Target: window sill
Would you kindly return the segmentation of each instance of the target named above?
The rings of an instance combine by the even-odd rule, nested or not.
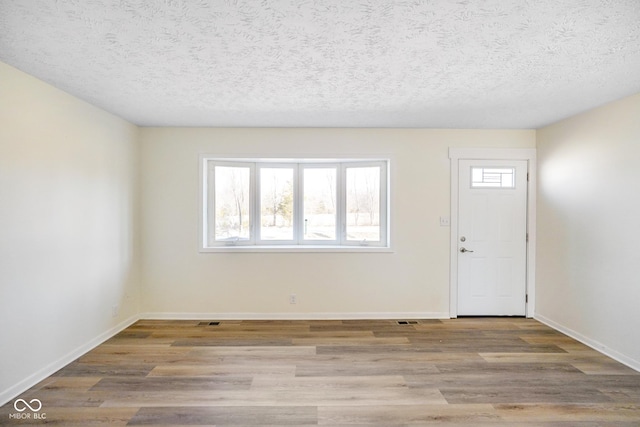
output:
[[[280,253],[394,253],[393,249],[389,247],[369,246],[342,246],[320,245],[298,245],[294,246],[290,245],[281,245],[261,246],[257,245],[237,246],[229,245],[231,246],[223,246],[200,248],[199,253],[257,253],[261,252]]]

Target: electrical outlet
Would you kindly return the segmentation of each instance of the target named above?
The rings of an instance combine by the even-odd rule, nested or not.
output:
[[[112,307],[112,317],[117,317],[119,312],[119,306],[118,304],[114,304]]]
[[[295,294],[290,294],[289,299],[289,303],[292,304],[297,304],[297,295]]]
[[[440,219],[440,226],[443,227],[449,227],[450,225],[450,217],[446,216],[441,216]]]

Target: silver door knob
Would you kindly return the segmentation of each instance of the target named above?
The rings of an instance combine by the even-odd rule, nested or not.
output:
[[[463,253],[470,252],[474,252],[473,250],[469,250],[463,247],[461,249],[460,247],[460,252]]]

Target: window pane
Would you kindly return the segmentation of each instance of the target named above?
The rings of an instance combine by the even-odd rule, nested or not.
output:
[[[250,237],[249,195],[250,191],[250,167],[239,167],[215,166],[215,228],[214,230],[215,240],[221,241],[248,240]]]
[[[303,236],[304,240],[336,240],[336,181],[337,171],[335,167],[329,168],[304,168],[303,209],[304,213]]]
[[[346,170],[346,197],[347,219],[346,228],[347,240],[364,241],[380,241],[380,167],[375,166],[373,167],[348,167]]]
[[[293,240],[293,169],[289,168],[260,168],[260,192],[261,210],[260,215],[261,219],[260,238],[263,240]]]
[[[471,170],[472,179],[471,188],[515,188],[515,169],[510,167],[508,168],[494,168],[472,167]]]

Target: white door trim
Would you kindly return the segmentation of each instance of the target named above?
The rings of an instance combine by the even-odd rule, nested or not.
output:
[[[450,318],[456,318],[458,314],[457,306],[458,302],[458,262],[457,245],[458,229],[459,169],[458,165],[460,159],[477,160],[527,160],[529,176],[527,198],[527,232],[528,236],[527,249],[527,275],[526,279],[528,300],[526,307],[526,317],[533,317],[535,310],[535,259],[536,237],[536,149],[468,148],[449,148],[450,168],[450,181],[451,185],[450,194]]]

